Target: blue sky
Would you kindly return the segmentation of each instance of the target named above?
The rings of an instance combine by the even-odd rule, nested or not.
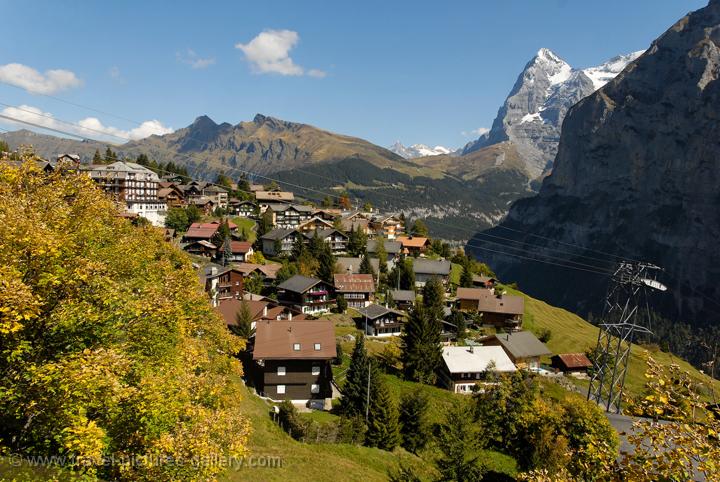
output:
[[[218,122],[250,120],[257,112],[364,138],[386,147],[398,138],[405,144],[422,143],[459,147],[473,138],[461,133],[489,125],[526,62],[542,47],[550,48],[574,67],[594,66],[617,54],[643,49],[684,14],[705,5],[706,1],[635,0],[592,2],[565,0],[421,1],[303,2],[297,1],[235,2],[112,2],[0,1],[3,18],[3,40],[0,44],[0,78],[26,88],[0,84],[0,110],[25,105],[11,113],[32,116],[35,109],[43,113],[42,123],[52,118],[79,123],[94,129],[88,136],[99,137],[97,130],[135,138],[152,131],[184,127],[204,113]],[[106,112],[102,114],[61,102],[38,92]],[[157,120],[141,127],[121,118],[142,122]]]

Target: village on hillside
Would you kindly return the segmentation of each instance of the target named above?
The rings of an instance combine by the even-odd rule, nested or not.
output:
[[[342,391],[334,379],[344,343],[353,343],[358,333],[389,346],[398,346],[417,303],[436,306],[433,316],[440,327],[441,361],[436,374],[436,384],[455,393],[469,394],[490,383],[489,374],[526,370],[549,377],[568,376],[584,379],[592,363],[584,353],[552,354],[545,344],[550,333],[538,337],[523,328],[524,298],[507,292],[488,267],[438,239],[431,239],[422,220],[409,221],[402,213],[377,213],[369,204],[354,210],[348,197],[326,198],[320,206],[298,198],[292,191],[283,191],[274,181],[266,185],[251,183],[242,175],[237,182],[220,175],[215,183],[194,180],[183,174],[158,173],[147,165],[125,161],[81,165],[77,156],[63,155],[40,166],[47,171],[71,167],[87,174],[124,208],[123,216],[165,228],[165,237],[190,255],[209,299],[231,331],[248,339],[244,361],[247,383],[262,397],[275,402],[289,400],[302,408],[330,410]]]

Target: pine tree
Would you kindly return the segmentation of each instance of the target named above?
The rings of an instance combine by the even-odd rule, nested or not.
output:
[[[371,262],[369,256],[365,255],[362,259],[359,269],[360,273],[365,274],[370,274],[374,276],[375,278],[376,274]]]
[[[463,264],[463,270],[460,278],[459,285],[462,287],[473,287],[473,277],[472,264],[469,259],[465,258],[468,260]]]
[[[406,379],[428,384],[434,383],[436,379],[436,370],[440,364],[442,354],[441,345],[440,326],[432,311],[420,304],[413,310],[405,327],[401,340],[402,353],[401,357]]]
[[[303,257],[308,254],[308,250],[304,242],[305,237],[301,234],[298,233],[295,238],[292,249],[291,254],[291,258],[295,261],[297,261]]]
[[[100,153],[99,149],[96,149],[95,153],[93,157],[93,164],[99,164],[103,163],[103,159]]]
[[[437,318],[443,318],[443,310],[445,302],[445,292],[444,287],[441,281],[438,277],[433,277],[428,280],[423,288],[423,304],[426,309],[432,312],[433,316]]]
[[[406,392],[402,397],[399,409],[399,416],[400,428],[402,436],[402,446],[410,452],[416,453],[427,445],[430,438],[430,425],[428,419],[429,400],[427,395],[422,389],[417,389],[412,392]]]
[[[117,155],[115,152],[114,153],[108,145],[105,152],[105,162],[108,163],[116,162],[118,160]]]
[[[252,325],[253,318],[247,301],[243,300],[241,303],[240,309],[236,314],[236,324],[230,327],[231,331],[236,335],[246,339],[250,338],[253,332]]]
[[[429,233],[428,228],[424,221],[420,219],[416,219],[413,223],[410,231],[412,236],[427,237]]]
[[[319,256],[316,257],[319,264],[317,272],[317,277],[329,283],[333,284],[336,264],[336,260],[331,251],[329,244],[322,241],[320,241],[323,246]]]
[[[366,434],[366,445],[390,451],[394,449],[400,442],[399,424],[398,419],[399,415],[397,406],[387,386],[375,364],[371,362],[371,396],[368,421],[368,428]]]
[[[442,455],[436,462],[441,475],[441,480],[464,482],[481,480],[485,470],[480,461],[478,452],[480,436],[473,422],[472,412],[466,403],[461,402],[448,413],[444,422],[439,425],[436,443]]]
[[[346,416],[352,416],[356,415],[364,417],[366,412],[368,377],[368,358],[365,346],[364,334],[359,334],[356,340],[346,378],[345,382],[342,389],[341,408],[341,412]]]
[[[384,238],[378,236],[377,242],[376,255],[378,259],[379,263],[379,269],[380,273],[387,273],[387,252],[385,247]]]
[[[229,264],[232,257],[232,250],[231,239],[229,235],[225,237],[223,244],[223,265],[226,266]]]

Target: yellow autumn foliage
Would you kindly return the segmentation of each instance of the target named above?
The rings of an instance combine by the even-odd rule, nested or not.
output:
[[[212,462],[224,457],[239,457],[245,455],[250,425],[239,406],[241,366],[234,355],[242,349],[244,341],[230,334],[206,298],[187,257],[163,239],[162,233],[150,226],[138,227],[117,216],[118,209],[86,176],[69,172],[45,174],[29,161],[19,167],[0,160],[0,374],[0,451],[29,456],[58,455],[67,457],[67,464],[80,472],[106,479],[135,480],[205,480],[214,478],[223,466]]]

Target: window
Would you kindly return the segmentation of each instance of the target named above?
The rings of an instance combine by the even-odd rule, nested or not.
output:
[[[280,376],[285,376],[286,374],[286,367],[284,366],[278,366],[277,369],[277,375]]]
[[[293,346],[293,350],[296,351],[300,351],[300,347],[301,347],[300,343],[294,343]]]
[[[314,394],[318,394],[320,390],[320,388],[319,384],[312,384],[311,387],[311,393]]]
[[[285,385],[277,385],[277,394],[285,394]]]
[[[321,349],[321,344],[319,343],[315,343],[314,346],[314,350],[316,351],[320,351]]]
[[[312,375],[320,375],[320,366],[318,365],[313,365],[312,368]]]

